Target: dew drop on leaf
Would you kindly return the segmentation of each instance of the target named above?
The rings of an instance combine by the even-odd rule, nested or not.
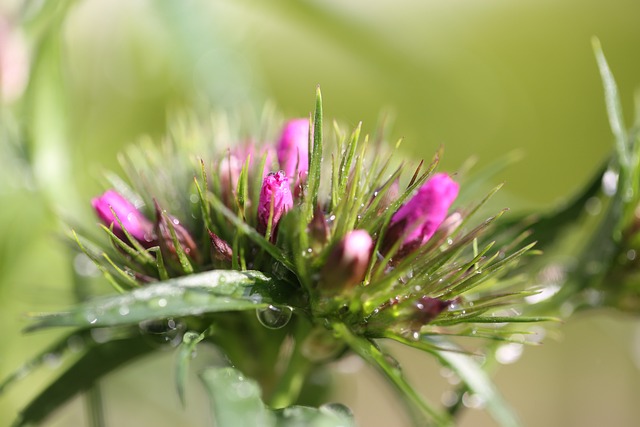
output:
[[[183,322],[172,319],[165,319],[163,320],[146,320],[139,323],[139,327],[144,336],[150,338],[152,341],[160,343],[168,343],[172,345],[177,345],[182,341],[182,337],[187,326]]]
[[[349,418],[353,418],[353,413],[350,408],[343,404],[339,403],[328,403],[323,405],[319,408],[321,412],[328,412],[336,414],[343,417]]]
[[[61,365],[61,354],[51,352],[53,353],[47,353],[44,357],[44,361],[46,365],[50,368],[54,369]]]
[[[485,402],[484,401],[480,396],[476,394],[472,394],[466,391],[463,395],[462,400],[465,407],[476,409],[480,409],[480,408],[484,407]]]
[[[269,305],[268,307],[259,309],[256,310],[256,314],[259,321],[263,326],[269,329],[280,329],[288,324],[292,316],[292,311],[290,307],[285,306],[281,307],[277,307],[273,305]]]

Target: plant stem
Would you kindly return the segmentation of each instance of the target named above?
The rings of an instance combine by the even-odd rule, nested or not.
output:
[[[105,427],[106,425],[102,400],[101,390],[98,382],[94,382],[90,388],[87,391],[85,395],[85,400],[89,417],[89,425],[92,427]]]
[[[351,348],[354,352],[360,356],[367,362],[381,371],[384,376],[391,382],[399,393],[402,401],[409,407],[415,425],[428,425],[449,426],[453,424],[453,420],[448,413],[439,410],[434,407],[415,391],[403,376],[398,367],[389,362],[387,356],[383,353],[369,340],[355,336],[344,324],[337,323],[333,325],[334,329],[344,340]]]
[[[294,337],[294,347],[286,368],[277,385],[269,401],[269,407],[276,409],[283,408],[294,404],[298,398],[302,389],[305,379],[313,363],[302,354],[301,349],[303,340],[307,335],[310,329],[310,325],[304,319],[299,318]]]

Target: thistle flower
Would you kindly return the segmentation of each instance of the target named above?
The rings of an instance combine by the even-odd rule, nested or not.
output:
[[[277,231],[277,227],[283,215],[293,207],[293,201],[289,185],[289,180],[283,170],[277,172],[268,174],[264,179],[260,194],[258,210],[258,229],[260,232],[270,234],[269,238],[274,242]]]
[[[359,283],[363,280],[370,261],[373,247],[373,240],[366,230],[354,230],[347,233],[331,253],[322,271],[322,281],[320,285],[322,291],[334,292],[351,288]]]
[[[448,210],[458,195],[459,185],[444,173],[438,173],[429,179],[419,190],[416,195],[401,207],[392,217],[383,247],[389,249],[397,239],[404,239],[400,247],[410,250],[423,245],[430,239],[447,216]]]
[[[342,131],[336,131],[337,142],[323,136],[321,96],[318,91],[314,121],[315,138],[310,157],[308,151],[309,122],[305,119],[288,121],[276,149],[282,170],[265,176],[259,165],[252,145],[220,153],[211,150],[210,130],[197,127],[183,143],[184,132],[169,133],[167,156],[142,150],[129,154],[129,181],[134,191],[161,199],[172,209],[169,215],[157,205],[155,226],[121,196],[111,190],[93,202],[99,216],[119,234],[117,217],[134,238],[160,246],[158,255],[122,244],[116,252],[80,237],[77,242],[119,291],[118,295],[87,301],[64,313],[38,319],[34,327],[74,326],[81,330],[122,325],[140,325],[140,321],[165,319],[186,324],[181,354],[189,356],[200,339],[217,345],[248,378],[268,379],[267,387],[300,373],[287,370],[327,363],[351,350],[385,372],[394,371],[376,341],[390,339],[427,351],[438,350],[448,334],[473,335],[465,324],[507,323],[505,316],[492,317],[497,307],[517,303],[522,293],[513,289],[521,279],[500,280],[530,247],[511,253],[510,249],[492,249],[498,232],[488,228],[498,215],[467,231],[468,218],[457,212],[446,218],[460,186],[444,173],[427,180],[435,164],[425,172],[413,176],[411,189],[401,190],[403,167],[389,173],[384,144],[368,144],[369,138],[359,141],[360,127],[355,129],[346,143]],[[458,227],[464,227],[450,245],[430,244],[404,258],[388,253],[390,247],[398,247],[406,253],[428,242],[439,228],[444,235]],[[295,402],[303,384],[285,381],[283,390],[270,397],[269,406],[281,408]],[[304,197],[294,204],[290,180],[301,182],[300,172],[309,173]],[[437,425],[448,425],[447,418],[419,404],[416,410]],[[263,335],[250,316],[237,316],[238,311],[255,311],[257,319],[268,330],[281,329],[281,333]],[[283,360],[283,377],[272,365],[280,357],[306,357],[311,364],[295,359]],[[187,372],[188,357],[179,357],[178,372]],[[193,171],[193,153],[203,156],[200,167]],[[322,160],[331,156],[333,168],[328,176]],[[221,175],[220,184],[209,187],[209,176]],[[398,199],[406,201],[395,213],[388,206],[399,206]],[[418,394],[411,392],[404,396],[410,401]],[[389,380],[402,380],[396,373]],[[431,336],[440,335],[437,344]],[[411,199],[413,188],[420,188]]]
[[[277,146],[277,154],[280,167],[288,177],[295,177],[304,175],[308,169],[309,119],[300,118],[291,120],[285,124]]]
[[[96,213],[105,225],[109,227],[113,227],[113,233],[124,242],[128,241],[122,227],[145,248],[149,248],[156,245],[156,242],[153,230],[153,224],[124,197],[114,190],[108,190],[102,196],[92,199],[92,205]]]

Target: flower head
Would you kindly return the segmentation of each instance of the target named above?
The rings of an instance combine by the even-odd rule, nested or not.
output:
[[[264,178],[260,194],[258,209],[258,229],[263,233],[269,230],[270,216],[271,218],[271,240],[275,241],[277,227],[283,215],[293,207],[293,201],[289,185],[289,180],[283,170],[278,172],[269,174]]]
[[[308,155],[309,119],[294,119],[287,122],[284,127],[279,141],[277,147],[277,154],[280,167],[288,177],[295,177],[299,175],[303,175],[308,169]]]
[[[429,179],[419,190],[416,195],[401,207],[392,217],[385,247],[400,238],[405,239],[400,247],[411,248],[422,246],[430,239],[447,216],[448,211],[458,194],[460,186],[445,173],[438,173]]]
[[[148,248],[156,245],[153,231],[154,227],[152,223],[132,204],[115,190],[108,190],[103,195],[92,200],[92,205],[96,213],[105,225],[109,227],[113,227],[114,234],[124,241],[128,240],[122,228],[123,226],[128,233],[145,247]]]

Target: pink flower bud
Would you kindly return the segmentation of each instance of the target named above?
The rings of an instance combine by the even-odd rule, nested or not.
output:
[[[120,225],[120,222],[128,233],[145,247],[148,248],[156,245],[155,238],[153,231],[153,224],[125,198],[114,190],[108,190],[102,196],[92,199],[92,206],[101,220],[106,226],[113,227],[113,233],[126,243],[127,238]]]
[[[409,248],[415,248],[423,245],[430,239],[447,216],[448,210],[458,195],[459,185],[444,173],[439,173],[430,178],[419,190],[417,194],[401,207],[392,217],[387,234],[384,247],[388,248],[399,238],[405,239],[400,247]]]
[[[373,241],[370,235],[364,230],[353,230],[345,235],[345,236],[330,254],[326,264],[322,272],[321,288],[326,291],[338,291],[351,288],[359,283],[364,279],[371,257],[373,246]]]
[[[288,177],[299,177],[304,178],[308,169],[309,119],[294,119],[286,123],[277,146],[277,156],[281,169],[285,172]]]
[[[414,322],[414,329],[419,331],[421,327],[427,324],[433,320],[452,303],[448,300],[443,300],[426,296],[423,296],[414,304],[415,310],[412,317],[412,321]]]
[[[177,241],[185,254],[197,261],[199,260],[199,254],[197,246],[187,229],[183,226],[177,218],[168,214],[159,206],[158,202],[154,200],[156,212],[156,227],[157,235],[160,237],[159,242],[160,248],[165,256],[168,255],[177,260],[177,250],[174,241],[174,233]]]
[[[283,215],[293,207],[293,201],[289,185],[289,180],[283,170],[276,173],[270,173],[264,178],[261,190],[258,209],[258,228],[260,232],[266,232],[268,228],[269,220],[272,210],[273,214],[271,225],[271,240],[275,241],[277,227]]]
[[[224,265],[231,264],[233,253],[231,246],[227,242],[211,231],[209,230],[209,234],[211,242],[211,256],[213,261]]]

